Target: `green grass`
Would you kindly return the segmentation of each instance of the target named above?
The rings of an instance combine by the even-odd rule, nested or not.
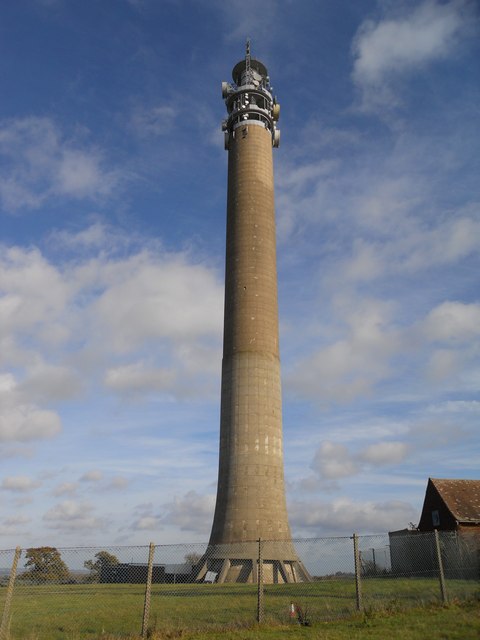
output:
[[[433,605],[427,608],[416,608],[393,614],[389,612],[358,614],[349,618],[330,622],[318,622],[307,628],[296,625],[266,626],[233,630],[193,633],[186,632],[152,635],[152,640],[162,640],[180,638],[184,640],[428,640],[478,640],[480,636],[480,607],[474,603],[465,603],[445,606]]]
[[[260,631],[255,623],[257,604],[256,585],[231,584],[227,585],[152,585],[150,627],[159,631],[158,638],[223,638],[248,639],[263,638],[328,638],[383,637],[374,635],[358,636],[367,628],[374,634],[377,627],[384,629],[405,624],[400,620],[420,620],[419,614],[413,617],[409,610],[423,605],[426,617],[449,620],[456,605],[441,609],[438,581],[429,579],[400,579],[372,578],[362,580],[362,604],[364,612],[359,616],[357,610],[354,580],[328,580],[296,585],[266,585],[264,594],[265,624]],[[137,637],[141,630],[145,587],[141,585],[105,585],[97,584],[26,586],[17,581],[11,611],[11,640],[89,640]],[[450,600],[455,602],[478,599],[478,582],[449,580],[447,586]],[[289,608],[292,601],[307,611],[312,627],[301,627],[289,618]],[[478,613],[474,605],[457,609],[469,619]],[[4,589],[0,589],[0,613],[3,609]],[[467,638],[471,636],[444,635],[438,638]],[[436,637],[428,634],[412,636],[417,638]],[[332,635],[343,630],[346,635]]]

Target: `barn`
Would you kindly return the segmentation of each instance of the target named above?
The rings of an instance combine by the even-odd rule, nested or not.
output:
[[[439,479],[429,478],[421,516],[418,526],[418,531],[432,531],[436,529],[440,531],[454,531],[464,536],[480,536],[480,480],[452,479]]]
[[[434,531],[438,531],[443,563],[447,577],[479,579],[480,573],[480,480],[475,480],[429,478],[418,528],[412,530],[406,529],[389,533],[392,572],[410,576],[426,576],[434,574],[438,569],[436,546]]]

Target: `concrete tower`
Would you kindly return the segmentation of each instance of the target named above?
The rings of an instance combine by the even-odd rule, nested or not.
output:
[[[282,408],[279,350],[273,165],[272,148],[279,146],[280,133],[276,126],[280,109],[272,93],[266,66],[251,57],[248,42],[246,57],[232,68],[233,84],[221,83],[228,115],[223,124],[228,162],[227,226],[223,357],[222,370],[220,448],[217,501],[208,551],[199,566],[198,579],[202,579],[207,570],[216,572],[218,582],[253,581],[257,577],[258,538],[264,540],[264,580],[271,582],[290,582],[310,579],[292,546],[285,499],[282,440]]]

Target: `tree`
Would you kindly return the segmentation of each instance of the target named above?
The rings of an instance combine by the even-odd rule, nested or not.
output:
[[[101,575],[103,570],[107,568],[115,566],[119,564],[119,561],[116,556],[111,554],[106,551],[101,551],[95,554],[96,560],[88,560],[84,562],[84,567],[91,571],[90,578],[92,580],[100,580]]]
[[[193,566],[197,565],[197,563],[201,560],[202,556],[199,554],[195,552],[189,552],[191,553],[187,553],[184,557],[186,564],[189,564]]]
[[[53,582],[65,582],[69,580],[70,576],[68,568],[62,559],[59,551],[55,547],[28,548],[26,552],[26,560],[25,566],[28,570],[21,576],[25,579],[31,579],[38,583]]]

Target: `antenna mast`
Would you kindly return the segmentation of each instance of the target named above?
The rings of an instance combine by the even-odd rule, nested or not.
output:
[[[247,38],[246,43],[246,56],[245,60],[246,64],[246,82],[247,84],[251,84],[251,64],[250,43],[250,38]]]

